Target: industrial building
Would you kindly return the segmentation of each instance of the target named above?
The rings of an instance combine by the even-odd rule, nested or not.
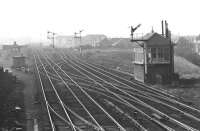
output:
[[[133,48],[134,54],[134,58],[133,62],[134,66],[134,76],[136,80],[147,83],[159,83],[163,84],[165,83],[169,83],[172,81],[174,73],[174,48],[173,50],[174,45],[171,41],[171,36],[170,31],[169,31],[167,26],[167,22],[165,20],[165,31],[164,29],[163,20],[162,23],[162,34],[159,34],[155,32],[151,32],[140,38],[133,38],[132,41],[134,45],[134,50]]]
[[[84,44],[91,45],[92,47],[96,47],[100,45],[98,43],[103,40],[107,38],[105,35],[101,34],[88,34],[90,35],[85,35],[87,36],[83,37],[83,40]]]
[[[14,41],[12,45],[7,44],[3,45],[2,46],[2,51],[10,56],[17,56],[21,54],[21,50],[25,47],[27,46],[23,45],[18,45],[16,41]]]
[[[18,45],[15,40],[13,44],[14,45],[3,45],[2,48],[4,50],[15,51],[20,52],[22,46]]]

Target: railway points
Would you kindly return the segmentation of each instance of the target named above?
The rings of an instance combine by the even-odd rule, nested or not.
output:
[[[133,130],[151,131],[156,130],[161,131],[163,130],[174,131],[178,130],[183,131],[198,131],[200,128],[198,124],[200,120],[199,110],[184,103],[175,96],[167,93],[163,90],[158,90],[136,81],[131,81],[128,79],[123,78],[123,75],[129,75],[119,71],[104,68],[100,65],[96,65],[92,63],[88,63],[78,58],[72,53],[65,52],[62,50],[57,49],[47,50],[38,49],[33,51],[35,62],[35,67],[38,74],[36,77],[40,77],[41,87],[43,84],[43,96],[47,97],[42,100],[46,106],[46,110],[48,117],[46,126],[52,128],[52,130],[70,130],[75,131],[84,130],[82,131],[93,130],[103,131],[110,130],[122,130],[126,131]]]

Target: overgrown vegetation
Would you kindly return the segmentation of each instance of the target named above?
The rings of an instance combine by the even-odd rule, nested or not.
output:
[[[200,56],[196,53],[195,52],[195,46],[193,42],[184,37],[180,37],[175,48],[175,53],[178,57],[179,56],[183,57],[194,64],[199,65],[200,65]]]

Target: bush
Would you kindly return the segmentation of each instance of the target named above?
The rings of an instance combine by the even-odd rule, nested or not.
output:
[[[179,38],[179,39],[177,43],[177,46],[175,48],[175,53],[178,57],[179,56],[183,57],[194,64],[199,65],[200,65],[200,56],[196,53],[194,51],[194,43],[191,41],[183,37]]]

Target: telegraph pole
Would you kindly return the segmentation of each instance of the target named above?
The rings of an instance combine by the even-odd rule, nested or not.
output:
[[[79,31],[80,37],[80,51],[81,55],[82,53],[81,45],[82,41],[81,38],[82,40],[81,33],[84,31],[82,30]]]
[[[52,41],[52,47],[55,48],[55,37],[56,33],[49,31],[47,33],[47,39],[53,40]]]
[[[80,41],[80,45],[78,46],[80,46],[79,50],[81,55],[82,53],[81,47],[82,39],[81,33],[85,30],[80,30],[79,33],[75,32],[74,35],[75,40],[77,37]],[[76,35],[79,34],[79,36]]]

